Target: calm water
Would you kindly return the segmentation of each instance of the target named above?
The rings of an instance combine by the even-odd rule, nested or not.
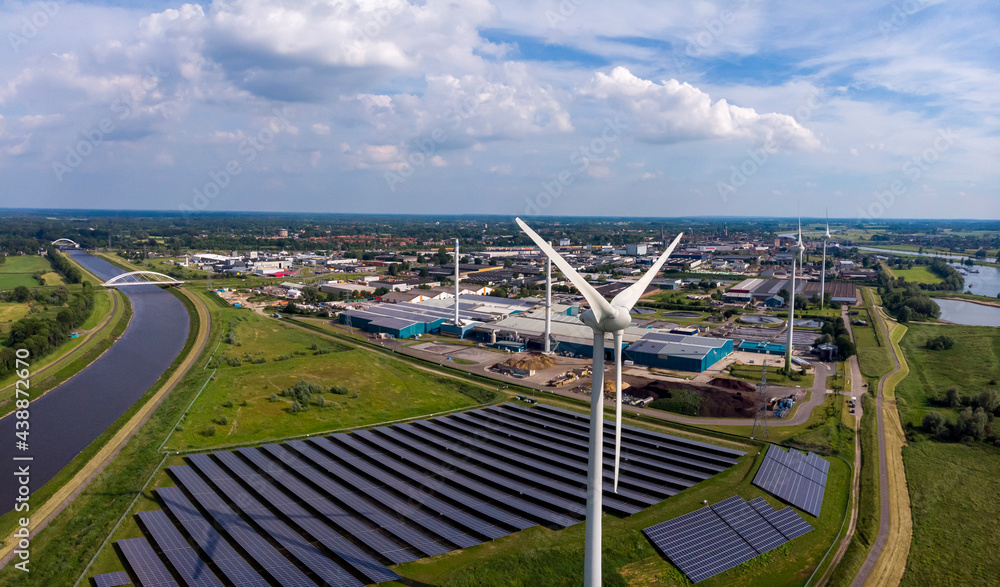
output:
[[[1000,291],[1000,270],[995,267],[987,266],[975,266],[971,268],[979,272],[966,274],[963,270],[964,266],[956,263],[954,265],[963,275],[965,279],[965,291],[971,290],[974,294],[996,298]]]
[[[0,513],[13,509],[17,486],[13,483],[15,468],[12,456],[30,456],[31,488],[33,492],[52,478],[138,400],[166,370],[183,348],[189,330],[189,317],[183,304],[173,295],[157,286],[130,286],[122,289],[132,303],[133,317],[123,336],[103,355],[74,377],[30,404],[30,450],[14,455],[15,421],[13,414],[0,420],[0,496]],[[70,251],[71,255],[82,265],[102,279],[108,279],[124,271],[83,251]]]
[[[876,252],[901,256],[911,256],[932,257],[960,261],[968,258],[968,255],[962,255],[935,253],[924,253],[913,251],[904,251],[881,248],[874,247],[858,246],[857,248],[862,251]],[[992,262],[997,262],[996,259],[986,258],[985,261]]]
[[[1000,307],[988,306],[967,301],[936,299],[936,303],[941,307],[941,320],[959,324],[977,326],[987,326],[1000,327]]]

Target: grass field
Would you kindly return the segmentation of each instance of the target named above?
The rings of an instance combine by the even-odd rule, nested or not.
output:
[[[872,309],[875,302],[871,293],[867,288],[861,288],[863,303],[858,309],[859,314],[851,319],[861,319],[867,321],[867,326],[852,326],[858,354],[859,365],[864,376],[870,380],[879,378],[888,373],[894,368],[894,364],[888,342],[884,340],[883,331],[876,331],[876,311]]]
[[[904,278],[906,282],[922,284],[940,284],[943,280],[931,271],[927,266],[916,265],[911,269],[890,269],[892,275],[898,278]]]
[[[767,383],[784,386],[799,386],[804,389],[811,388],[814,383],[815,376],[812,372],[802,377],[798,380],[791,379],[787,376],[780,373],[773,367],[767,371]],[[762,377],[762,373],[763,367],[759,365],[736,365],[734,364],[729,371],[733,377],[759,383]]]
[[[30,307],[26,304],[10,302],[0,303],[0,334],[5,334],[9,332],[11,324],[21,319],[29,313]]]
[[[997,504],[996,481],[1000,474],[1000,449],[984,445],[972,446],[924,441],[905,446],[903,453],[913,515],[913,540],[902,585],[915,587],[929,585],[994,585],[1000,576],[1000,535],[997,531]]]
[[[989,382],[1000,377],[1000,332],[997,328],[951,325],[909,324],[909,330],[900,343],[911,373],[897,386],[900,413],[904,426],[909,423],[919,427],[925,414],[932,409],[944,415],[947,420],[954,421],[960,409],[953,409],[942,406],[931,406],[930,401],[944,394],[950,388],[955,388],[965,396],[975,395],[990,387]],[[953,349],[936,351],[929,350],[925,347],[927,339],[945,334],[955,340]]]
[[[391,357],[361,349],[352,348],[247,310],[221,309],[224,324],[235,322],[236,345],[223,342],[217,353],[218,371],[170,441],[170,450],[191,450],[223,445],[245,443],[379,423],[473,406],[479,388],[420,370]],[[292,399],[280,396],[281,392],[301,380],[315,383],[328,390],[335,385],[347,386],[348,395],[323,394],[325,406],[311,405],[307,411],[290,413]],[[237,367],[229,365],[229,359],[239,359],[242,364]],[[317,349],[329,349],[330,353],[314,355]]]
[[[11,289],[22,285],[31,288],[40,286],[39,282],[33,278],[33,274],[39,271],[46,274],[52,272],[52,267],[46,258],[39,256],[16,256],[7,256],[6,262],[0,265],[0,290]],[[62,283],[61,279],[46,280],[47,285],[55,285]]]

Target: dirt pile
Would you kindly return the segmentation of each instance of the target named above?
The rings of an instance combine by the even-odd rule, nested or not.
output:
[[[538,352],[533,352],[524,356],[512,358],[501,364],[514,368],[537,371],[549,368],[555,365],[555,360],[551,357]]]
[[[710,385],[723,389],[745,392],[750,392],[756,389],[754,385],[748,382],[734,379],[718,378],[714,378],[710,381]]]

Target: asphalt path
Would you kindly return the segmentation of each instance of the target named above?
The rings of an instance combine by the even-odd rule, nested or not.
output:
[[[872,571],[888,540],[890,525],[890,500],[883,412],[882,408],[884,385],[888,378],[902,368],[895,349],[889,340],[882,318],[872,315],[880,331],[880,335],[889,345],[895,365],[894,369],[879,380],[876,411],[878,432],[880,492],[880,523],[875,542],[860,570],[852,583],[852,587],[862,587]],[[879,311],[875,307],[873,314]]]

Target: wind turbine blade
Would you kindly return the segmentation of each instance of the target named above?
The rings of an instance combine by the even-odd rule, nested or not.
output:
[[[631,309],[643,294],[646,288],[656,276],[683,236],[680,232],[670,245],[647,272],[635,283],[615,296],[612,301],[612,305],[619,305]]]
[[[618,492],[619,473],[621,449],[622,411],[622,360],[621,356],[623,331],[616,331],[613,333],[616,377],[616,415],[615,438],[614,482],[614,493]]]
[[[831,237],[829,226],[829,220],[828,207],[826,210],[826,233],[825,235],[827,239],[830,239]]]
[[[521,228],[552,261],[577,288],[590,305],[598,321],[602,320],[604,316],[614,315],[615,311],[609,302],[598,292],[560,255],[543,239],[518,217],[514,219]]]

